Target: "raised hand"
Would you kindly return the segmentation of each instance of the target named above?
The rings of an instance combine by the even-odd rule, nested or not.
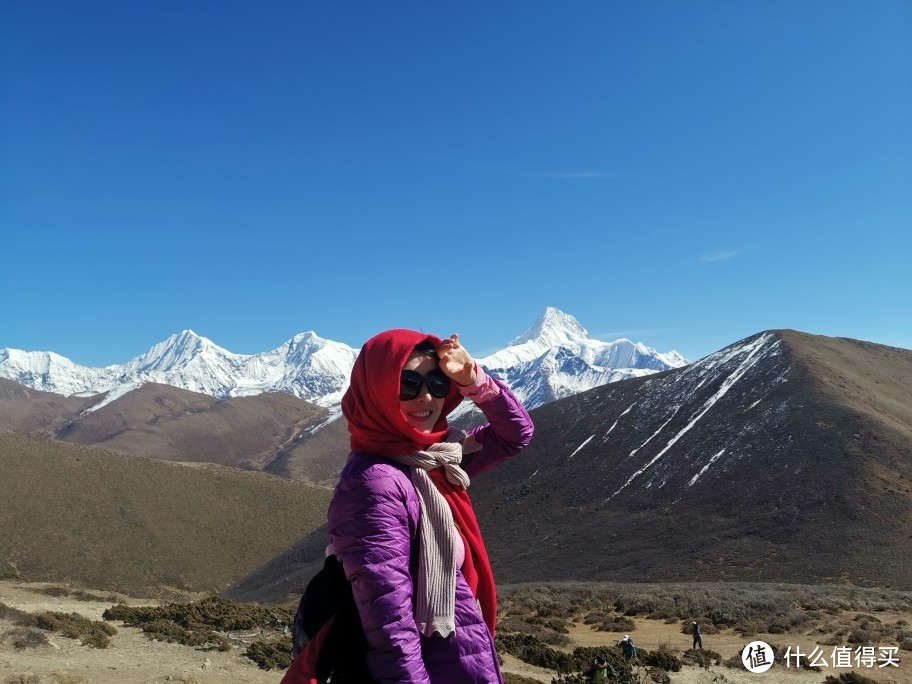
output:
[[[443,340],[437,349],[439,360],[439,366],[444,373],[459,385],[467,386],[473,383],[476,377],[474,360],[466,349],[459,343],[458,334],[453,333],[450,337]]]

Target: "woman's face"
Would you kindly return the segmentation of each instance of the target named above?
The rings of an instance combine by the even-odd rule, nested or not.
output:
[[[444,398],[436,398],[431,395],[425,382],[417,396],[409,400],[399,400],[401,411],[410,425],[422,432],[433,432],[444,406]],[[437,356],[426,352],[413,352],[403,367],[403,370],[413,370],[424,376],[431,371],[439,368]]]

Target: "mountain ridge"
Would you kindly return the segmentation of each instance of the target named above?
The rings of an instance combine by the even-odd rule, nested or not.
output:
[[[830,582],[912,589],[912,461],[912,351],[841,338],[828,338],[787,330],[759,332],[685,367],[604,385],[532,409],[536,432],[531,445],[519,455],[472,481],[472,498],[498,582],[584,581],[659,582],[699,581]],[[268,563],[224,591],[231,597],[247,600],[277,599],[303,585],[321,562],[326,529],[319,528]]]
[[[326,408],[339,405],[358,351],[344,344],[324,339],[312,331],[300,333],[273,350],[251,355],[234,354],[188,329],[172,335],[126,363],[96,368],[81,366],[53,352],[27,352],[8,348],[0,350],[0,376],[27,386],[68,396],[115,392],[121,394],[148,382],[170,385],[224,399],[270,392],[284,392]],[[478,360],[499,377],[514,379],[518,396],[532,406],[597,384],[686,364],[686,360],[674,351],[664,354],[624,339],[612,344],[593,339],[574,317],[550,306],[536,322],[503,351]],[[550,352],[572,358],[584,373],[568,373],[545,356]]]

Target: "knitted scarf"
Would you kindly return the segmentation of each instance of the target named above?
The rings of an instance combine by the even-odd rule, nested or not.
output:
[[[410,466],[411,477],[422,506],[421,535],[418,576],[416,583],[416,621],[421,632],[427,636],[437,631],[446,636],[454,632],[455,572],[455,528],[461,536],[466,550],[463,574],[480,605],[484,619],[493,635],[496,616],[496,594],[493,575],[477,521],[466,490],[470,479],[459,466],[462,456],[461,442],[465,435],[459,431],[449,431],[445,417],[463,400],[454,382],[444,402],[442,414],[432,433],[424,433],[409,425],[400,409],[398,396],[400,372],[415,346],[427,339],[437,346],[441,340],[435,336],[408,330],[390,330],[375,336],[362,347],[351,374],[351,383],[342,400],[342,411],[347,421],[352,449],[390,458]]]

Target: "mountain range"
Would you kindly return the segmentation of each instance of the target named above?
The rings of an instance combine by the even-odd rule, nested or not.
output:
[[[848,339],[816,336],[789,330],[769,330],[741,340],[692,364],[606,384],[545,403],[531,411],[537,432],[525,452],[472,481],[472,496],[499,583],[566,580],[835,582],[912,590],[912,351]],[[47,581],[74,581],[101,588],[218,587],[237,599],[277,601],[298,593],[321,562],[326,541],[325,505],[348,449],[344,421],[330,422],[334,411],[280,392],[224,399],[150,382],[86,413],[105,397],[61,396],[0,379],[0,569]],[[178,466],[152,459],[204,462]],[[239,562],[226,567],[225,549]],[[256,553],[231,554],[239,545]]]
[[[127,363],[97,368],[82,366],[52,352],[30,352],[7,348],[0,349],[0,376],[33,389],[69,396],[99,396],[89,410],[96,410],[146,383],[158,383],[224,399],[274,392],[286,393],[326,408],[339,405],[358,351],[344,344],[324,339],[311,332],[301,333],[274,350],[254,355],[236,355],[187,329],[166,339]],[[610,382],[686,365],[687,360],[675,351],[664,353],[624,339],[608,342],[593,339],[574,317],[549,306],[532,327],[502,350],[478,361],[494,374],[508,381],[528,408]]]
[[[912,351],[846,339],[821,337],[792,331],[766,331],[731,345],[686,367],[604,385],[542,406],[530,412],[537,428],[532,443],[522,454],[472,481],[472,496],[498,582],[573,580],[653,581],[769,581],[805,583],[836,582],[912,589]],[[327,531],[321,527],[226,591],[235,598],[267,600],[295,593],[320,564]]]

